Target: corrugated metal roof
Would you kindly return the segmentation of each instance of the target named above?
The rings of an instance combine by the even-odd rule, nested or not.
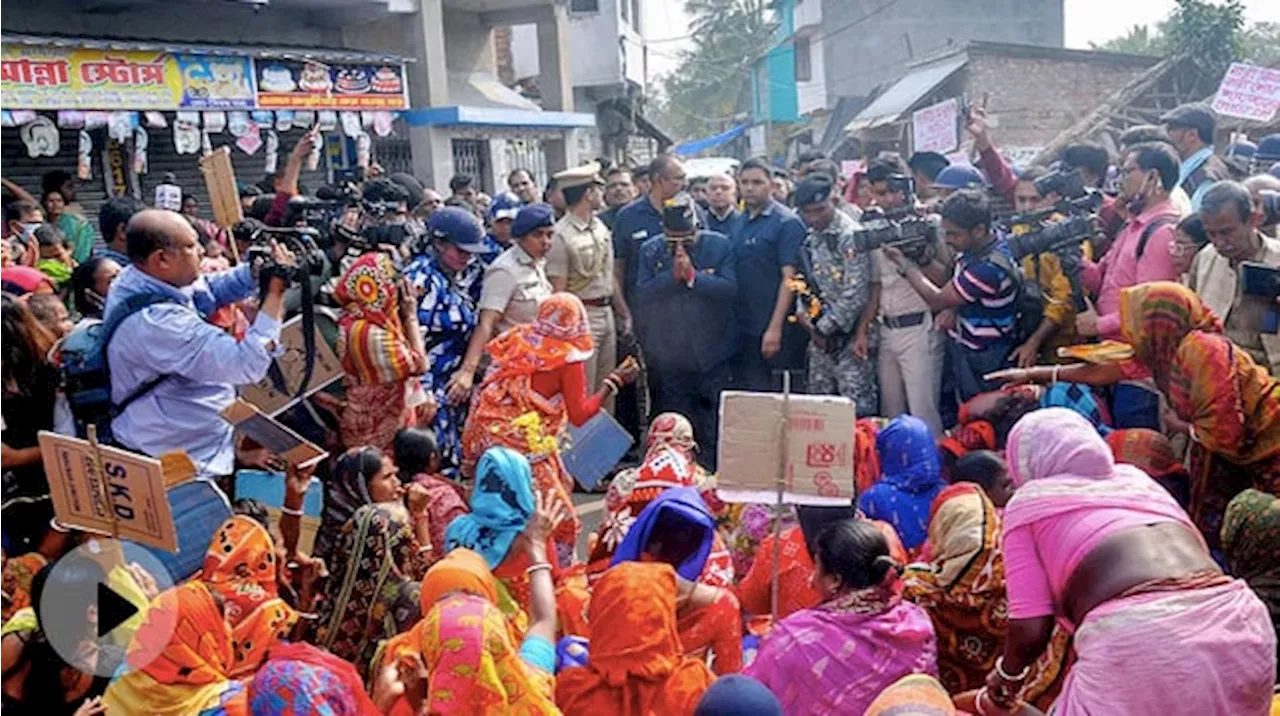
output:
[[[252,45],[191,44],[161,40],[137,40],[103,39],[50,35],[36,35],[12,33],[0,33],[0,42],[6,45],[47,46],[63,48],[84,48],[108,50],[160,52],[222,56],[245,56],[267,59],[313,60],[322,62],[364,64],[414,62],[414,59],[383,53],[336,48],[322,48]]]
[[[968,62],[968,55],[961,54],[936,63],[914,69],[897,81],[859,113],[844,129],[848,132],[880,126],[896,121],[914,105]]]

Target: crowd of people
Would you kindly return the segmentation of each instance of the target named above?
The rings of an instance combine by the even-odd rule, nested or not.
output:
[[[967,116],[976,167],[930,153],[876,156],[850,177],[826,155],[805,154],[787,171],[754,157],[730,174],[690,178],[680,158],[662,153],[640,168],[594,162],[555,174],[541,193],[532,172],[518,168],[492,197],[470,176],[452,177],[446,197],[407,174],[375,175],[314,200],[298,184],[316,136],[302,138],[276,176],[241,191],[245,222],[220,228],[189,194],[175,213],[126,197],[107,200],[91,223],[66,172],[46,174],[41,199],[6,180],[3,281],[3,706],[68,714],[918,714],[1264,714],[1274,706],[1280,620],[1280,234],[1280,134],[1215,152],[1213,110],[1191,104],[1121,136],[1119,155],[1086,141],[1065,146],[1053,167],[1014,167],[1000,155],[981,109]],[[104,566],[73,551],[98,537],[57,523],[37,432],[83,435],[91,424],[99,441],[156,458],[180,449],[234,510],[207,546],[202,567],[162,592],[138,565]],[[726,389],[778,391],[788,371],[795,392],[842,396],[854,402],[854,504],[841,507],[726,504],[716,492],[720,397]],[[242,387],[268,378],[281,351],[281,323],[306,307],[304,281],[335,311],[342,382],[277,417],[333,456],[305,469],[244,438],[221,415]],[[120,654],[88,649],[69,664],[51,648],[38,610],[43,594],[91,589],[105,578],[148,605]],[[584,535],[564,436],[607,412],[640,440],[604,489],[601,524]],[[77,336],[101,341],[107,411],[93,415],[61,352]],[[236,496],[234,474],[245,467],[283,472],[284,500],[274,519],[260,501]],[[1017,248],[1078,211],[1089,198],[1089,231],[1032,252]],[[299,272],[298,244],[271,239],[302,223],[314,228],[322,265]],[[304,504],[314,480],[323,483],[323,510],[313,547],[303,549]],[[110,679],[91,666],[121,661]]]

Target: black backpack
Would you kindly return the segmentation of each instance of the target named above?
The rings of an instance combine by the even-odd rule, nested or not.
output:
[[[1018,266],[1007,256],[1000,251],[995,249],[994,246],[987,257],[1008,274],[1011,280],[1015,282],[1017,291],[1014,303],[1016,313],[1014,336],[1018,344],[1025,342],[1038,328],[1043,318],[1044,304],[1042,292],[1038,281],[1027,280]]]

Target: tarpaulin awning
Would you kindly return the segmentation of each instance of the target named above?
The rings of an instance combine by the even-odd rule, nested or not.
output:
[[[892,85],[858,114],[845,128],[846,133],[881,126],[897,121],[917,103],[968,63],[968,56],[963,53],[938,62],[913,69]]]
[[[682,156],[689,155],[718,146],[739,137],[747,131],[749,124],[744,123],[714,135],[680,144],[673,149],[674,154]]]

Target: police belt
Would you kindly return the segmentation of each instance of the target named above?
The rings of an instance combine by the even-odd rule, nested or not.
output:
[[[916,312],[918,313],[905,314],[894,316],[882,316],[880,320],[883,325],[891,329],[899,329],[917,326],[923,324],[927,314],[926,312]]]

